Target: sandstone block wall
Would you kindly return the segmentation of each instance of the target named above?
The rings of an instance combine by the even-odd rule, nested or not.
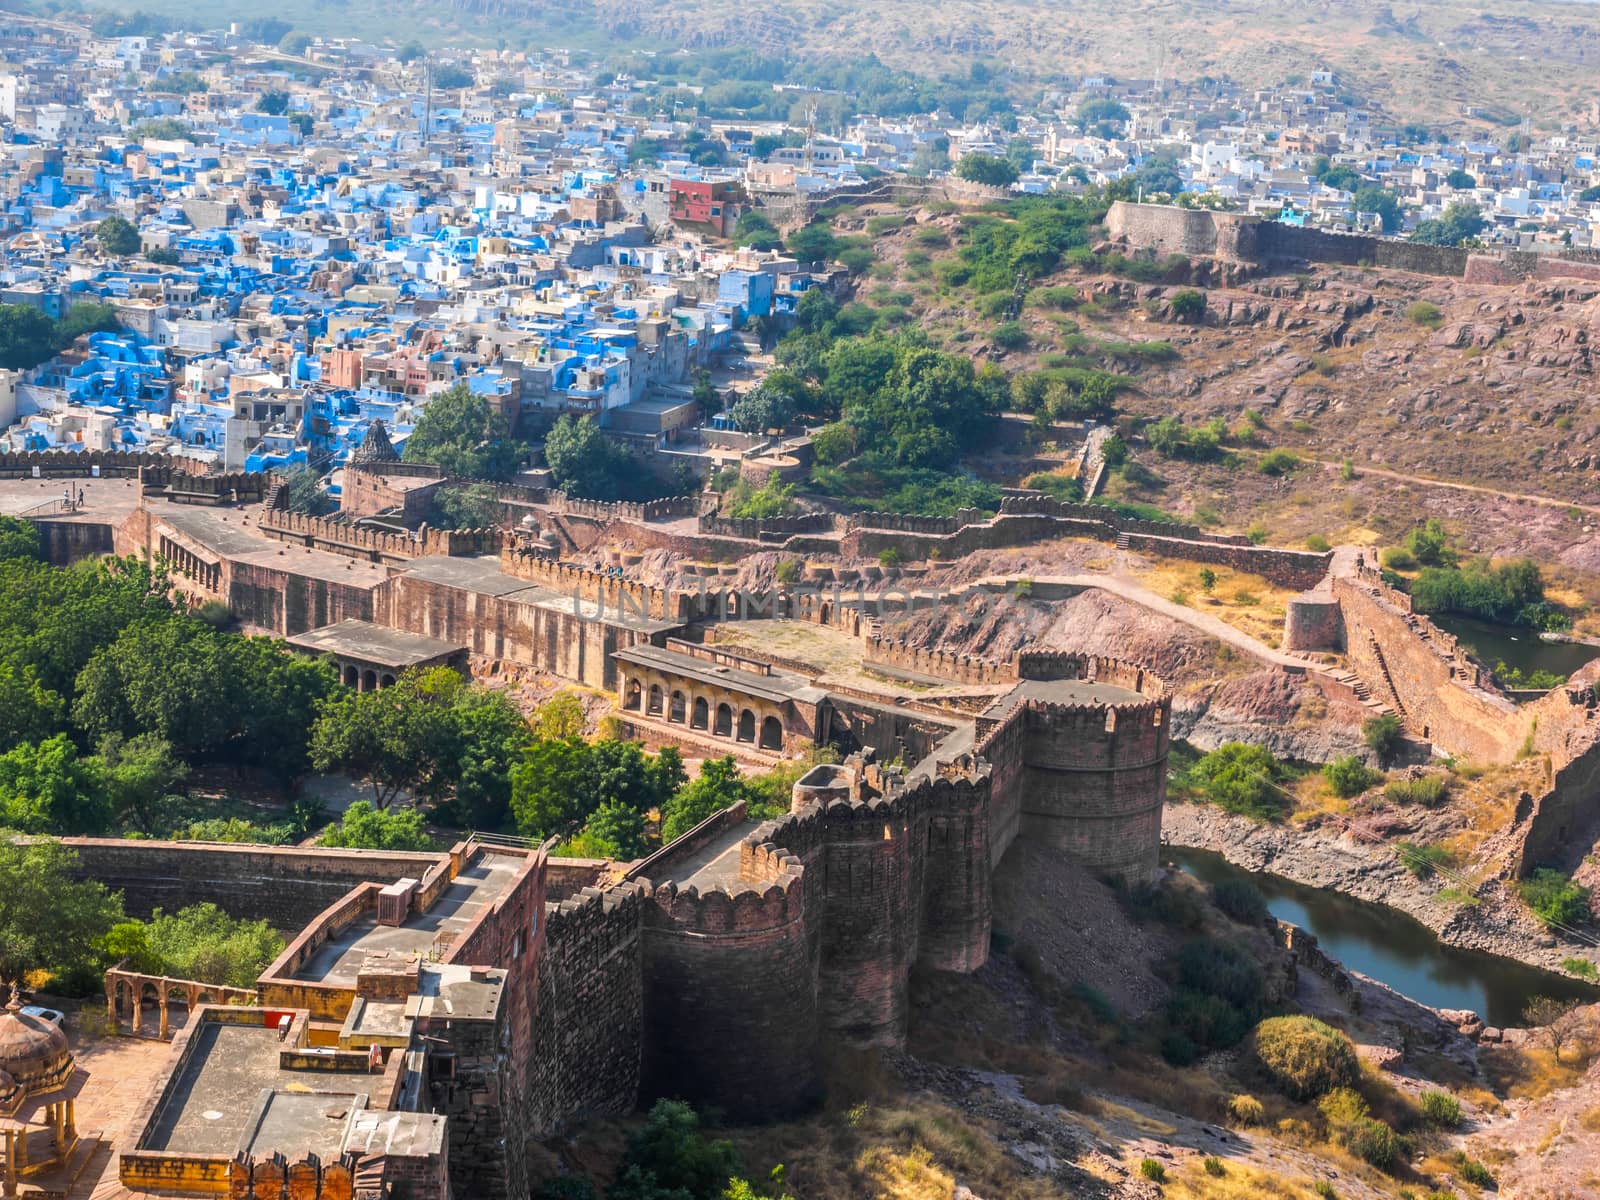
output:
[[[643,885],[626,884],[605,892],[588,887],[571,899],[547,906],[544,956],[540,968],[534,1026],[529,1114],[537,1130],[550,1130],[586,1116],[611,1116],[630,1112],[638,1101],[643,1040],[644,982],[641,945],[645,898]]]
[[[759,847],[744,855],[737,892],[684,890],[669,882],[653,889],[645,912],[643,961],[649,1000],[644,1012],[643,1098],[670,1096],[719,1107],[738,1120],[778,1116],[809,1107],[820,1095],[816,943],[809,935],[808,879],[798,859],[772,847]]]
[[[1343,615],[1346,647],[1352,665],[1380,698],[1392,703],[1414,733],[1452,753],[1487,762],[1511,762],[1527,733],[1529,715],[1507,699],[1483,687],[1481,666],[1461,649],[1455,639],[1410,610],[1410,598],[1384,584],[1370,567],[1353,576],[1336,576],[1331,583]]]
[[[1294,597],[1286,605],[1283,649],[1287,651],[1337,651],[1343,649],[1345,636],[1342,612],[1339,602],[1331,593],[1313,592]]]
[[[1231,569],[1260,576],[1282,587],[1311,588],[1326,575],[1332,554],[1269,547],[1164,538],[1141,533],[1122,534],[1120,542],[1130,549],[1159,556],[1225,566]]]
[[[192,904],[211,901],[234,916],[268,920],[276,929],[299,929],[362,883],[375,880],[391,881],[404,877],[419,878],[443,859],[439,855],[316,848],[251,846],[210,843],[183,843],[97,838],[64,838],[62,842],[77,854],[79,877],[94,879],[123,892],[128,912],[144,917],[158,907],[170,912]]]

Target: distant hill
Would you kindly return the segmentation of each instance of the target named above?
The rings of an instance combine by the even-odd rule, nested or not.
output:
[[[782,5],[730,5],[721,0],[599,0],[566,5],[540,0],[419,0],[408,4],[361,0],[286,0],[273,12],[308,32],[398,38],[413,36],[490,46],[568,45],[604,55],[608,49],[749,46],[770,54],[859,58],[872,54],[897,67],[933,75],[983,60],[1007,73],[1022,94],[1040,95],[1057,79],[1091,70],[1122,78],[1195,79],[1225,76],[1247,85],[1264,85],[1321,69],[1334,69],[1349,86],[1383,102],[1398,117],[1444,122],[1463,119],[1465,106],[1488,110],[1506,124],[1531,116],[1535,128],[1554,129],[1571,120],[1587,126],[1600,54],[1600,5],[1530,0],[1503,0],[1490,8],[1437,0],[1390,4],[1374,0],[1327,0],[1309,5],[1244,0],[1147,0],[1140,2],[1025,0],[788,0]],[[259,14],[235,0],[139,0],[139,7],[191,25],[216,25]]]

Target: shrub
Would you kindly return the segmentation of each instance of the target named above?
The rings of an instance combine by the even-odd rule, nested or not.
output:
[[[1218,909],[1231,918],[1246,925],[1261,925],[1268,913],[1267,903],[1259,888],[1247,879],[1229,879],[1214,885],[1210,893],[1211,899]]]
[[[1268,452],[1258,461],[1258,470],[1263,474],[1274,476],[1281,476],[1291,473],[1302,465],[1301,459],[1290,450],[1279,448]]]
[[[1428,301],[1415,301],[1405,309],[1405,317],[1414,324],[1431,328],[1436,328],[1441,321],[1442,313],[1438,306]]]
[[[1431,775],[1419,778],[1398,780],[1389,783],[1385,789],[1386,798],[1393,803],[1405,805],[1419,805],[1430,808],[1441,805],[1448,797],[1448,782],[1444,776]]]
[[[1250,544],[1259,546],[1265,544],[1268,538],[1268,530],[1258,522],[1249,527],[1246,532],[1246,536]]]
[[[1221,1177],[1226,1174],[1226,1169],[1222,1161],[1217,1156],[1207,1156],[1202,1161],[1202,1168],[1208,1176]]]
[[[1401,1157],[1401,1139],[1390,1126],[1376,1118],[1367,1117],[1356,1122],[1342,1139],[1350,1152],[1369,1164],[1381,1170],[1391,1169]]]
[[[1331,544],[1327,538],[1319,534],[1311,534],[1306,539],[1306,545],[1309,550],[1318,553],[1325,553],[1331,549]]]
[[[1380,558],[1382,566],[1395,571],[1402,571],[1414,569],[1417,565],[1416,560],[1409,550],[1401,546],[1388,547],[1381,551]]]
[[[1346,799],[1359,795],[1380,781],[1383,775],[1366,766],[1360,759],[1352,755],[1338,759],[1325,765],[1323,772],[1325,778],[1337,796]]]
[[[1266,748],[1238,743],[1228,743],[1203,756],[1188,772],[1188,783],[1201,797],[1227,811],[1263,821],[1276,820],[1282,818],[1286,801],[1278,782],[1288,775],[1283,765]]]
[[[1322,1200],[1337,1200],[1337,1192],[1330,1181],[1318,1179],[1312,1185],[1314,1193]]]
[[[1486,1166],[1480,1161],[1467,1158],[1464,1153],[1459,1153],[1456,1162],[1458,1172],[1463,1181],[1481,1188],[1490,1188],[1495,1186],[1495,1178]]]
[[[1403,724],[1394,713],[1383,713],[1364,722],[1362,728],[1364,741],[1379,757],[1380,761],[1387,762],[1403,740]]]
[[[1591,980],[1596,979],[1598,973],[1595,963],[1588,959],[1582,958],[1567,958],[1562,961],[1563,969],[1574,975]]]
[[[1028,335],[1019,322],[1013,320],[1005,322],[997,326],[992,332],[991,336],[993,343],[1005,349],[1019,349],[1025,347],[1029,340]]]
[[[1157,1183],[1165,1182],[1166,1172],[1164,1166],[1152,1158],[1143,1158],[1140,1164],[1140,1173],[1142,1177]]]
[[[1422,1114],[1429,1123],[1442,1128],[1453,1128],[1459,1124],[1461,1119],[1461,1107],[1459,1101],[1449,1093],[1431,1089],[1422,1092],[1419,1098]]]
[[[1230,1100],[1228,1106],[1229,1115],[1237,1123],[1248,1126],[1259,1124],[1264,1114],[1264,1107],[1259,1100],[1249,1094],[1236,1094]]]
[[[1589,890],[1551,868],[1540,868],[1517,885],[1518,894],[1545,927],[1577,925],[1589,918]]]
[[[1224,999],[1247,1014],[1254,1014],[1261,1006],[1264,990],[1264,983],[1260,967],[1247,950],[1233,943],[1211,939],[1202,939],[1186,944],[1177,956],[1177,973],[1180,986]]]
[[[1352,1045],[1344,1035],[1319,1020],[1304,1015],[1265,1019],[1256,1029],[1252,1047],[1256,1060],[1277,1088],[1292,1099],[1305,1100],[1319,1097],[1338,1087],[1349,1087],[1359,1078],[1359,1065]]]
[[[1188,887],[1147,884],[1135,889],[1127,894],[1128,908],[1139,919],[1154,919],[1180,929],[1191,930],[1198,929],[1203,923],[1203,911],[1193,892]]]
[[[878,553],[878,561],[881,567],[891,568],[899,566],[902,560],[899,550],[894,547],[888,547]]]
[[[1312,370],[1323,377],[1331,377],[1336,373],[1337,367],[1328,356],[1319,353],[1312,355],[1310,362]]]
[[[1181,289],[1173,294],[1168,301],[1169,310],[1175,320],[1185,323],[1193,323],[1203,319],[1207,308],[1207,301],[1204,294],[1194,289]]]
[[[1437,845],[1421,845],[1407,841],[1399,841],[1397,845],[1397,853],[1406,869],[1419,880],[1429,879],[1439,870],[1449,868],[1454,861],[1451,853],[1444,847]]]

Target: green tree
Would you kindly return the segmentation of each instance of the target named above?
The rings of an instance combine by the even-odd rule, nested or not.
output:
[[[1402,220],[1402,215],[1398,200],[1394,192],[1372,185],[1367,185],[1356,189],[1351,203],[1356,213],[1374,213],[1379,216],[1384,232],[1393,232],[1399,228]]]
[[[493,528],[500,524],[502,507],[492,484],[474,483],[465,485],[453,485],[439,488],[435,493],[429,516],[430,524],[440,528],[457,529],[474,529]]]
[[[534,741],[511,771],[511,808],[520,833],[540,839],[581,824],[606,803],[621,803],[639,812],[662,808],[680,787],[684,777],[681,756],[669,746],[653,759],[644,753],[638,743],[604,739],[590,744],[575,736]]]
[[[732,756],[703,760],[699,777],[679,790],[666,804],[662,811],[661,838],[663,844],[669,844],[713,814],[747,797],[746,787]]]
[[[1420,221],[1411,235],[1413,241],[1442,246],[1457,246],[1476,237],[1488,223],[1475,203],[1457,202],[1449,205],[1440,218]]]
[[[1404,728],[1398,716],[1392,713],[1383,713],[1364,721],[1362,728],[1363,738],[1367,745],[1378,755],[1380,762],[1388,762],[1402,743],[1404,735]]]
[[[323,487],[323,477],[317,472],[304,465],[289,469],[287,477],[288,504],[291,511],[313,516],[324,515],[332,511],[333,504]]]
[[[644,813],[618,801],[605,802],[587,819],[580,834],[562,847],[561,852],[564,856],[614,859],[628,861],[640,857],[647,849]]]
[[[73,743],[62,733],[36,744],[24,742],[0,757],[0,825],[28,833],[97,834],[109,830],[115,813],[101,766],[97,760],[80,758]]]
[[[309,34],[299,31],[291,31],[283,36],[278,43],[278,48],[282,53],[293,56],[303,56],[310,45],[312,40]]]
[[[544,452],[546,462],[558,487],[574,495],[590,499],[610,500],[618,497],[622,489],[621,478],[631,461],[628,455],[609,440],[592,417],[563,414],[546,436]]]
[[[1477,185],[1477,179],[1464,170],[1457,168],[1447,174],[1445,181],[1452,189],[1474,189]]]
[[[1369,768],[1358,758],[1352,755],[1335,760],[1325,765],[1323,771],[1325,778],[1336,795],[1346,799],[1359,795],[1382,780],[1382,774]]]
[[[1010,160],[981,153],[967,153],[956,162],[955,172],[961,179],[996,187],[1008,187],[1019,178],[1018,166]]]
[[[262,93],[258,98],[254,107],[257,111],[268,115],[279,116],[283,115],[287,112],[289,104],[289,97],[286,92],[279,90],[269,90]]]
[[[38,526],[32,522],[24,519],[0,516],[0,562],[10,559],[38,561],[43,559],[43,545]]]
[[[310,731],[310,750],[313,767],[319,771],[342,770],[367,781],[373,789],[375,807],[386,810],[404,790],[427,791],[440,773],[448,769],[449,756],[459,747],[456,724],[451,711],[463,685],[460,675],[446,667],[404,672],[393,686],[366,692],[347,691],[328,700]]]
[[[1168,309],[1174,319],[1184,323],[1197,323],[1203,320],[1207,307],[1206,294],[1194,289],[1181,289],[1168,298]]]
[[[115,332],[121,327],[115,308],[109,304],[89,303],[78,303],[71,306],[67,312],[56,324],[52,343],[57,350],[69,347],[79,336],[95,332]]]
[[[692,1107],[680,1101],[660,1100],[652,1107],[645,1126],[630,1137],[618,1181],[606,1192],[612,1200],[720,1200],[731,1181],[742,1175],[742,1164],[732,1141],[708,1139],[701,1131],[700,1120]]]
[[[524,447],[512,438],[505,418],[483,397],[472,393],[463,381],[429,399],[405,445],[404,457],[407,462],[431,463],[442,468],[446,474],[457,478],[509,480],[524,455]]]
[[[400,851],[424,851],[433,849],[433,840],[426,832],[421,814],[414,808],[400,808],[378,809],[365,800],[352,803],[339,820],[325,829],[319,840],[325,846]]]
[[[27,370],[49,359],[56,351],[56,327],[42,312],[28,305],[0,304],[0,367],[12,370]]]
[[[452,90],[471,87],[474,83],[473,75],[467,70],[453,65],[447,65],[436,68],[433,75],[434,87],[445,90]]]
[[[95,236],[101,247],[106,254],[116,257],[128,256],[137,253],[140,248],[140,239],[137,227],[127,220],[118,216],[104,218],[97,226]]]
[[[804,226],[790,234],[784,241],[789,253],[802,262],[826,261],[833,258],[839,249],[838,239],[824,220]]]
[[[85,975],[99,967],[102,938],[123,918],[120,897],[92,881],[80,882],[75,878],[77,858],[70,850],[47,838],[22,841],[0,838],[0,988],[19,983],[31,970],[50,970],[60,975]]]
[[[427,52],[425,47],[419,42],[413,40],[408,42],[399,49],[396,55],[397,61],[404,65],[425,57]]]
[[[1569,927],[1587,923],[1590,917],[1589,890],[1552,868],[1541,867],[1516,885],[1518,894],[1542,924],[1549,928],[1564,926]]]
[[[544,739],[577,738],[583,736],[587,723],[587,715],[582,701],[576,692],[563,689],[555,693],[539,706],[531,723],[533,733],[536,738]]]
[[[182,785],[188,774],[188,767],[174,756],[171,746],[157,734],[142,734],[129,739],[113,733],[101,741],[97,756],[103,780],[119,822],[131,823],[146,835],[157,835],[168,797]]]
[[[60,730],[65,722],[65,702],[59,694],[42,686],[33,667],[26,665],[16,667],[0,661],[0,751],[7,751],[21,743],[42,741]]]
[[[161,963],[164,974],[219,986],[252,987],[262,970],[283,952],[284,942],[265,920],[237,920],[210,902],[189,906],[170,915],[156,909],[144,932],[148,952]]]
[[[750,247],[756,250],[765,251],[778,248],[782,243],[781,236],[776,228],[765,215],[754,209],[750,209],[740,214],[734,230],[734,240],[737,245]]]
[[[1361,186],[1362,178],[1356,170],[1348,166],[1341,164],[1330,167],[1320,174],[1320,182],[1327,186],[1344,191],[1358,190]]]

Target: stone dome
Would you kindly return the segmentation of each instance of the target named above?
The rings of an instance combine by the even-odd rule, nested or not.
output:
[[[71,1076],[75,1063],[65,1033],[53,1022],[21,1012],[19,1003],[15,999],[0,1016],[0,1078],[9,1077],[13,1087],[26,1095],[46,1091],[62,1086]]]

